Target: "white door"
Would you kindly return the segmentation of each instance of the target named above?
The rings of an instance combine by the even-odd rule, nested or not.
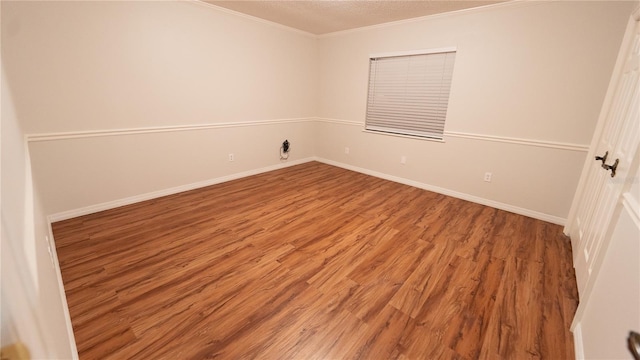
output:
[[[574,257],[574,264],[579,293],[582,298],[585,292],[592,284],[599,265],[611,235],[614,215],[620,208],[622,192],[629,187],[637,170],[631,168],[640,141],[639,114],[640,103],[639,84],[640,27],[637,17],[631,21],[624,39],[610,86],[600,117],[594,140],[591,147],[590,156],[583,172],[583,180],[573,204],[566,230],[571,238]]]

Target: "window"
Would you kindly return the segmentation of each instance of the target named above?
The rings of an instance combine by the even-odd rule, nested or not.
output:
[[[452,77],[456,51],[451,48],[445,49],[415,53],[370,57],[370,69],[366,119],[365,129],[367,130],[437,139],[442,139],[443,135]]]

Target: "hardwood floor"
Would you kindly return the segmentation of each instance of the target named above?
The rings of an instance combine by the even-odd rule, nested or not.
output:
[[[305,164],[52,224],[80,359],[202,359],[209,358],[242,359],[573,359],[573,340],[568,328],[578,303],[570,245],[559,226],[315,162]]]

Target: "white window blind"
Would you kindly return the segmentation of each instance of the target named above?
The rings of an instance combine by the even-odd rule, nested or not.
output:
[[[369,130],[438,139],[442,139],[443,135],[450,90],[455,59],[455,51],[442,52],[412,55],[381,57],[371,57],[370,64],[369,86],[365,129]]]

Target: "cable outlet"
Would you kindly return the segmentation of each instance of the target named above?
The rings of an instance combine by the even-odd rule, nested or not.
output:
[[[400,163],[402,164],[406,164],[406,156],[401,156]]]
[[[233,153],[229,153],[228,156],[228,161],[232,162],[233,160],[234,162],[234,155]]]
[[[484,181],[487,182],[491,182],[492,178],[492,173],[490,172],[486,172],[484,176]]]
[[[344,149],[344,153],[348,155],[350,153],[350,149],[349,147],[345,147]]]

